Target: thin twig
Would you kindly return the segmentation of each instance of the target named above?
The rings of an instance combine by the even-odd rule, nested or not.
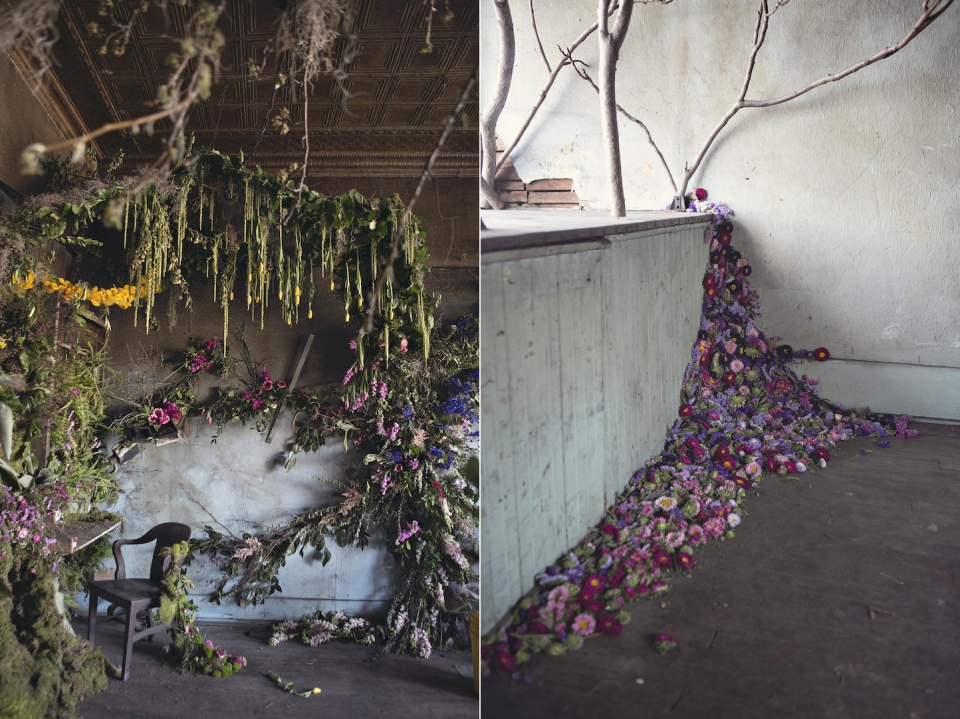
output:
[[[553,71],[543,48],[537,27],[533,2],[535,0],[529,0],[529,4],[533,31],[540,53],[546,65],[548,73]]]
[[[374,312],[378,299],[388,278],[392,276],[394,263],[399,256],[399,246],[404,235],[407,222],[427,181],[432,175],[432,169],[442,148],[451,134],[473,91],[476,82],[477,68],[474,69],[462,92],[457,105],[448,117],[445,127],[433,151],[428,159],[415,192],[406,206],[394,234],[388,261],[368,297],[366,319],[357,335],[358,342],[364,334],[373,331]]]
[[[757,56],[764,40],[770,16],[790,0],[779,0],[773,10],[768,10],[767,0],[760,0],[753,47],[750,54],[742,88],[737,100],[715,128],[705,142],[692,165],[686,166],[679,194],[685,194],[689,181],[701,163],[714,140],[737,112],[744,107],[754,108],[771,107],[793,100],[820,86],[840,80],[868,66],[893,55],[902,49],[938,18],[953,4],[954,0],[925,0],[922,5],[923,11],[911,30],[896,44],[888,47],[838,73],[825,76],[790,94],[771,100],[745,100]]]
[[[676,192],[677,188],[676,183],[670,170],[661,152],[653,139],[649,130],[643,122],[626,111],[621,105],[617,104],[615,109],[627,119],[637,124],[645,133],[649,143],[658,157],[661,164],[667,175],[673,190]],[[583,79],[589,82],[596,92],[599,93],[599,88],[585,70],[578,68],[574,65],[574,71]]]

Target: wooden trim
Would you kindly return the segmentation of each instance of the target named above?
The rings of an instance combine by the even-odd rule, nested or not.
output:
[[[36,62],[30,54],[19,48],[12,48],[6,52],[11,63],[53,122],[64,139],[82,136],[88,132],[87,126],[66,90],[60,82],[52,68],[48,70],[38,84],[34,74],[36,67]],[[97,155],[102,157],[102,151],[95,141],[90,141]]]

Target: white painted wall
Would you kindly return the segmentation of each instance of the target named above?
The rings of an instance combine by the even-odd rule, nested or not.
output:
[[[860,382],[876,384],[872,361],[894,366],[892,384],[911,381],[914,365],[960,369],[960,268],[958,168],[960,164],[960,42],[960,7],[953,8],[902,52],[841,82],[818,89],[792,103],[773,108],[741,111],[719,137],[693,181],[736,211],[735,243],[754,264],[753,280],[764,302],[764,326],[796,347],[828,346],[833,356],[857,364],[833,398],[854,405]],[[676,177],[738,95],[755,22],[756,0],[686,0],[665,6],[636,6],[618,70],[618,100],[647,123]],[[914,22],[920,2],[891,0],[815,3],[796,0],[775,14],[756,68],[750,98],[770,98],[790,92],[827,73],[836,72],[899,40]],[[523,180],[569,177],[586,207],[608,207],[596,92],[566,68],[512,158]],[[548,74],[533,39],[527,3],[511,2],[517,29],[517,61],[511,96],[500,122],[500,136],[511,140]],[[638,127],[621,120],[627,208],[648,209],[662,207],[673,193]],[[589,0],[535,1],[541,38],[552,62],[596,17],[596,3]],[[497,58],[496,28],[490,0],[482,0],[482,89],[489,92]],[[939,385],[921,379],[917,413],[937,413]],[[592,36],[578,52],[596,78],[597,43]],[[948,416],[960,420],[959,400]]]

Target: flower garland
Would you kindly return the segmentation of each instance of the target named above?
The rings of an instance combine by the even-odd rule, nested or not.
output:
[[[223,678],[241,670],[248,663],[244,657],[235,655],[215,646],[212,641],[206,640],[193,625],[196,606],[187,596],[194,583],[186,575],[184,564],[192,552],[188,542],[182,542],[165,549],[165,554],[171,558],[171,563],[162,581],[161,605],[158,611],[159,621],[165,624],[175,622],[174,642],[165,648],[170,654],[171,662],[179,667],[181,673],[197,674]]]
[[[709,540],[732,538],[743,517],[742,500],[764,473],[786,475],[806,472],[814,463],[825,468],[833,445],[854,435],[883,437],[917,435],[906,427],[908,417],[882,416],[832,405],[818,396],[814,379],[796,376],[789,364],[798,360],[827,361],[828,350],[795,351],[758,327],[761,300],[747,282],[752,267],[732,245],[731,211],[724,205],[706,201],[706,192],[700,188],[688,198],[689,211],[710,212],[716,216],[704,239],[710,244],[710,259],[703,279],[704,297],[700,328],[680,392],[679,418],[669,430],[664,449],[633,476],[596,528],[558,562],[536,576],[534,589],[520,601],[508,625],[486,642],[481,653],[487,670],[511,671],[540,651],[554,656],[580,647],[587,636],[620,633],[629,616],[624,603],[664,593],[670,572],[688,572],[696,566],[695,552]],[[658,652],[667,651],[676,641],[664,634],[653,641]]]

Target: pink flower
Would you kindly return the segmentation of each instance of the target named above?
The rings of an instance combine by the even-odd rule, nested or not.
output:
[[[212,641],[208,640],[204,642],[204,646],[209,648],[213,648],[214,645],[213,645]]]
[[[719,537],[723,533],[725,526],[725,522],[723,518],[719,517],[714,517],[707,520],[703,526],[703,530],[708,536],[715,537]]]
[[[147,419],[149,423],[160,426],[169,422],[169,417],[162,408],[155,408]]]
[[[402,338],[399,343],[400,350],[402,354],[406,354],[408,351],[408,341],[406,338]]]
[[[698,188],[694,190],[694,195],[698,201],[704,201],[708,195],[707,191],[703,188]]]
[[[190,625],[185,626],[185,633],[189,635],[193,635],[195,633],[195,629]]]
[[[575,633],[585,637],[593,633],[596,626],[595,618],[585,613],[577,616],[574,620],[571,628]]]
[[[275,386],[279,389],[284,389],[288,386],[287,385],[285,381],[280,380],[276,382]]]
[[[215,653],[218,658],[222,660],[222,659],[226,658],[226,653],[225,651],[221,649],[217,649]]]

